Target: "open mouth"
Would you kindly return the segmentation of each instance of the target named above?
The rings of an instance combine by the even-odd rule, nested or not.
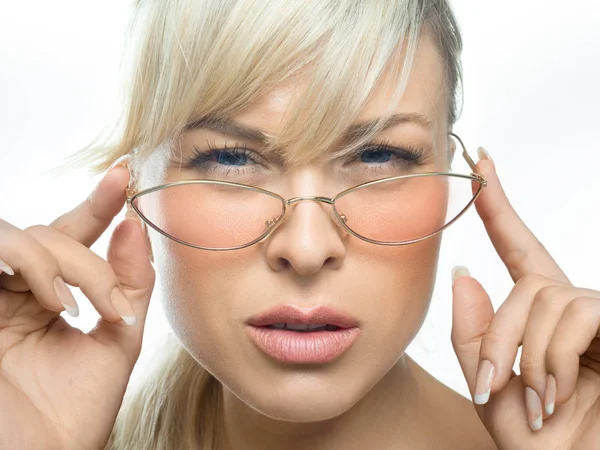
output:
[[[264,328],[275,329],[287,330],[299,332],[305,332],[332,331],[336,331],[342,329],[339,327],[334,325],[328,324],[302,324],[280,323],[264,326]]]
[[[308,324],[274,323],[266,325],[249,325],[246,329],[249,337],[260,350],[273,358],[285,363],[304,364],[319,364],[334,360],[348,350],[360,335],[360,328],[356,326],[346,328],[335,326],[331,324]]]

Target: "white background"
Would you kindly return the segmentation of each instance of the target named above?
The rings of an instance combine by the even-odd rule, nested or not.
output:
[[[514,207],[576,285],[600,290],[600,179],[600,133],[598,125],[600,98],[600,8],[595,0],[550,1],[546,0],[506,0],[501,2],[453,0],[464,38],[465,104],[463,114],[456,128],[474,157],[478,145],[486,147],[494,159],[501,179]],[[21,228],[40,223],[46,224],[84,199],[101,177],[90,178],[85,170],[55,179],[43,173],[59,164],[66,156],[87,144],[114,114],[113,98],[125,24],[129,15],[129,3],[123,0],[86,1],[58,0],[50,2],[39,0],[23,2],[4,2],[0,23],[0,217]],[[465,395],[469,394],[450,343],[451,311],[451,267],[465,264],[489,292],[496,308],[503,302],[514,284],[496,253],[474,208],[445,232],[437,282],[430,313],[418,338],[407,351],[438,379]],[[157,344],[169,330],[156,295],[150,309],[141,359],[134,372],[134,381]],[[73,288],[82,313],[78,319],[66,318],[76,326],[88,331],[99,317],[78,289]],[[109,234],[122,218],[121,214],[92,249],[105,258]]]

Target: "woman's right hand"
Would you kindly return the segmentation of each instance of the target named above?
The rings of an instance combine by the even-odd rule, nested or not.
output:
[[[129,180],[128,168],[118,165],[108,172],[92,194],[74,209],[61,216],[48,226],[38,225],[22,230],[0,219],[0,258],[14,271],[14,275],[0,274],[0,449],[102,449],[108,440],[123,398],[132,370],[141,350],[143,329],[149,302],[155,281],[155,273],[148,257],[147,242],[137,219],[126,219],[115,228],[111,237],[106,261],[88,248],[103,234],[126,200],[125,189]],[[60,276],[67,284],[79,287],[101,316],[96,327],[87,334],[69,325],[60,315],[65,308],[55,290],[54,280]],[[125,293],[123,297],[115,305],[111,300],[111,292]],[[127,321],[137,321],[134,325],[127,325],[120,315],[130,316]]]

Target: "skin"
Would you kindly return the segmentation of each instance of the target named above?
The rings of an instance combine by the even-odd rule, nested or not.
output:
[[[421,325],[433,282],[438,246],[434,241],[381,253],[341,235],[313,203],[302,204],[290,221],[262,245],[235,256],[233,252],[205,259],[198,252],[176,251],[153,241],[155,260],[164,270],[200,270],[188,276],[186,288],[173,279],[167,286],[170,319],[194,356],[224,382],[224,415],[220,424],[221,449],[319,448],[468,449],[587,449],[600,447],[598,416],[600,410],[599,291],[575,286],[515,212],[504,193],[492,161],[482,156],[477,166],[489,184],[474,205],[494,246],[516,285],[496,313],[484,288],[471,276],[463,275],[454,281],[452,343],[473,397],[483,388],[477,369],[484,359],[496,366],[488,402],[473,409],[471,402],[436,381],[402,352]],[[135,215],[120,222],[111,236],[106,261],[88,248],[101,236],[124,205],[130,171],[115,166],[81,203],[49,224],[20,229],[0,219],[0,258],[10,267],[0,277],[0,404],[12,407],[0,411],[0,448],[38,449],[43,448],[80,449],[104,448],[120,407],[127,383],[140,351],[146,315],[156,276],[148,258],[146,238]],[[273,364],[248,346],[237,328],[245,316],[285,297],[268,297],[263,287],[267,283],[280,294],[296,294],[299,302],[321,301],[325,293],[364,320],[362,340],[340,359],[321,370],[303,367],[301,372]],[[65,309],[52,285],[56,275],[72,286],[79,286],[101,317],[96,327],[86,335],[59,316]],[[556,379],[554,410],[543,415],[543,427],[534,432],[535,395],[546,403],[554,390],[547,380],[550,373]],[[312,193],[321,189],[308,169],[297,172],[296,188]],[[234,268],[238,289],[228,288],[220,271]],[[518,377],[511,370],[519,345],[523,346]],[[386,308],[365,308],[361,298],[374,298]],[[124,304],[111,303],[113,288],[122,290]],[[361,282],[366,272],[378,282],[365,287]],[[120,317],[131,314],[138,320],[130,327]],[[411,104],[423,112],[431,103]],[[219,293],[218,302],[205,301]],[[343,283],[353,285],[344,293]],[[411,269],[417,263],[424,272]],[[380,276],[374,267],[390,276]]]
[[[492,161],[484,160],[479,165],[491,186],[476,206],[491,241],[515,283],[510,294],[495,313],[489,295],[477,280],[467,275],[456,279],[453,289],[454,298],[452,343],[473,397],[491,388],[491,397],[475,407],[477,412],[499,449],[532,448],[575,449],[599,448],[600,432],[597,419],[600,409],[600,291],[574,286],[547,250],[523,222],[508,201],[499,181]],[[479,370],[483,361],[489,361],[495,368],[490,383],[486,386],[484,372]],[[518,376],[512,370],[519,346],[523,346]]]
[[[435,280],[441,234],[415,244],[395,247],[375,246],[343,232],[316,203],[302,203],[293,207],[289,218],[267,240],[244,249],[225,252],[203,251],[182,245],[152,232],[150,237],[158,273],[173,274],[162,281],[165,309],[172,327],[191,354],[224,385],[223,421],[220,429],[222,449],[253,448],[269,449],[298,448],[347,449],[360,442],[363,448],[380,441],[381,448],[428,445],[432,428],[441,427],[431,417],[434,401],[415,387],[432,383],[404,352],[419,330],[427,312]],[[296,367],[275,361],[258,351],[246,335],[244,321],[252,315],[283,302],[308,307],[323,303],[345,310],[361,320],[361,336],[347,353],[330,364]],[[381,139],[436,148],[438,158],[429,171],[439,168],[448,143],[446,114],[448,107],[441,62],[429,37],[425,36],[406,92],[395,112],[400,113],[419,112],[435,124],[431,129],[414,123],[400,124],[379,134]],[[309,78],[299,77],[269,92],[255,104],[233,118],[240,123],[276,135],[284,124],[286,110],[292,110],[301,98]],[[287,184],[277,183],[283,196],[332,195],[342,190],[330,182],[340,163],[324,166],[316,163],[293,170],[287,177]],[[191,158],[193,144],[205,149],[207,138],[217,147],[238,143],[254,150],[259,144],[200,128],[184,135],[179,150]],[[394,80],[388,77],[371,96],[358,122],[375,118],[386,107]],[[141,188],[157,183],[156,172],[165,172],[166,157],[157,151],[141,170]],[[179,220],[184,221],[193,211],[185,210]],[[385,353],[371,349],[386,348]],[[474,417],[471,410],[464,415]]]

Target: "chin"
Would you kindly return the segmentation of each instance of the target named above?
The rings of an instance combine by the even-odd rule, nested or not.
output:
[[[237,397],[251,408],[263,415],[272,419],[298,423],[322,421],[334,418],[343,414],[352,408],[368,391],[356,392],[348,389],[346,383],[336,383],[337,386],[326,386],[322,384],[315,386],[315,382],[307,381],[296,384],[292,389],[281,388],[273,390],[266,386],[246,392],[243,398]],[[301,389],[303,385],[310,386],[308,391]]]

